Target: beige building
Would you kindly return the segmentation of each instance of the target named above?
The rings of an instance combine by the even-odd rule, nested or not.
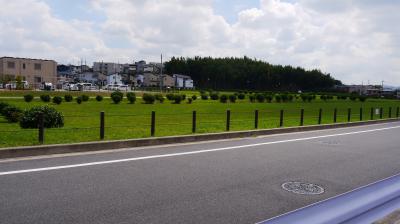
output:
[[[163,78],[163,87],[175,87],[175,80],[172,76],[166,75],[164,75]]]
[[[160,80],[158,75],[154,75],[153,73],[145,73],[143,76],[143,86],[148,87],[153,87],[160,86]]]
[[[31,88],[39,88],[40,84],[44,82],[56,84],[57,82],[57,64],[55,61],[51,60],[29,59],[27,58],[0,57],[0,81],[13,81],[18,77],[16,76],[21,76],[23,80],[28,82]]]

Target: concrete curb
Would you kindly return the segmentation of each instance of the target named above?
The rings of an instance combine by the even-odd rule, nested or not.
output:
[[[125,148],[171,144],[206,141],[215,140],[250,137],[297,132],[304,131],[310,131],[330,129],[346,127],[350,127],[374,124],[387,123],[400,121],[399,117],[393,119],[378,120],[357,122],[330,124],[295,127],[268,129],[244,131],[227,132],[207,134],[187,135],[183,136],[163,137],[136,139],[109,141],[102,141],[82,143],[33,146],[6,148],[0,149],[0,159],[16,158],[20,157],[39,156],[57,154],[84,152],[107,150]]]

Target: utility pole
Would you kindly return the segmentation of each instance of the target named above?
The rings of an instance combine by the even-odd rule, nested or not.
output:
[[[161,59],[160,74],[160,91],[162,94],[163,82],[163,57],[161,53]]]

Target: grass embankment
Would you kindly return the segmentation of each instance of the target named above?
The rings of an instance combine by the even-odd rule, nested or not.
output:
[[[308,103],[298,101],[287,103],[250,103],[248,99],[231,103],[224,104],[216,101],[198,99],[191,104],[187,104],[185,100],[182,104],[173,104],[167,100],[162,104],[157,103],[153,105],[142,104],[140,99],[134,104],[128,104],[126,99],[119,104],[113,104],[110,99],[105,99],[99,103],[92,98],[87,102],[78,105],[75,100],[69,103],[64,102],[60,105],[48,103],[53,107],[62,112],[65,117],[65,127],[58,129],[45,129],[45,144],[82,142],[99,140],[99,112],[104,110],[106,126],[105,134],[106,140],[141,138],[150,136],[150,129],[151,111],[156,111],[156,136],[167,136],[191,134],[192,111],[197,111],[197,133],[221,132],[225,130],[226,118],[226,110],[231,110],[231,131],[254,129],[254,111],[259,109],[259,129],[279,127],[279,118],[280,110],[284,109],[284,127],[298,126],[300,122],[300,110],[305,109],[304,125],[317,125],[319,108],[323,108],[323,115],[322,124],[333,123],[333,115],[334,107],[338,109],[338,122],[347,122],[347,109],[352,108],[352,121],[359,121],[359,109],[363,107],[363,114],[364,120],[370,119],[370,111],[371,107],[384,109],[384,118],[388,117],[389,107],[392,107],[392,117],[396,116],[396,108],[400,105],[400,101],[390,100],[380,100],[370,99],[363,103],[357,101],[353,102],[349,100],[330,100],[325,102],[318,100]],[[25,130],[20,128],[18,124],[5,122],[4,118],[0,117],[0,147],[20,146],[37,144],[37,130]],[[1,100],[24,109],[34,106],[46,104],[36,99],[32,103],[27,103],[21,98],[19,99],[0,99]],[[380,118],[376,114],[375,119]]]

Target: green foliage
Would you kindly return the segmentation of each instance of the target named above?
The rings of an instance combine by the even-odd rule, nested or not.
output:
[[[39,116],[42,112],[44,119],[44,127],[47,128],[59,128],[64,126],[64,117],[62,113],[51,107],[47,106],[37,106],[24,111],[21,117],[20,122],[20,127],[26,129],[33,129],[38,128]]]
[[[352,94],[351,93],[350,98],[351,101],[355,101],[359,98],[358,94]]]
[[[135,93],[131,92],[128,92],[126,95],[127,98],[130,104],[134,104],[136,101],[136,97]]]
[[[166,95],[166,96],[169,101],[175,100],[174,99],[174,94],[170,94],[172,93]]]
[[[103,96],[99,95],[96,96],[96,101],[101,102],[103,100]]]
[[[55,96],[55,98],[54,96],[52,100],[53,102],[54,103],[58,105],[62,103],[62,98],[59,96]]]
[[[9,107],[9,104],[4,102],[0,102],[0,114],[3,115],[5,114],[3,114],[4,108],[6,108],[8,105]]]
[[[145,104],[154,104],[155,100],[155,96],[154,95],[145,93],[144,95],[143,93],[143,98],[142,98]]]
[[[238,93],[237,96],[239,100],[244,100],[245,98],[245,94],[243,93]]]
[[[51,99],[50,95],[46,94],[45,95],[41,95],[40,98],[43,102],[50,102]]]
[[[249,98],[250,102],[254,103],[256,99],[256,95],[251,94],[250,96],[249,94]]]
[[[209,96],[206,94],[202,94],[201,97],[202,100],[208,100]]]
[[[81,95],[80,97],[79,95],[76,99],[77,103],[80,104],[83,102]]]
[[[188,98],[187,101],[188,104],[192,104],[193,100],[192,98]]]
[[[28,95],[24,95],[24,98],[25,102],[31,102],[34,98],[35,97],[31,94],[26,94]]]
[[[71,102],[73,100],[73,96],[68,94],[64,96],[65,101],[67,102]]]
[[[22,110],[17,107],[12,105],[9,105],[2,109],[2,114],[6,119],[7,121],[11,123],[15,123],[18,122],[22,113]]]
[[[268,103],[271,103],[273,99],[273,96],[271,95],[266,95],[265,98]]]
[[[219,93],[215,92],[211,92],[213,93],[210,93],[210,96],[211,100],[218,100],[219,98]]]
[[[112,101],[116,104],[120,103],[123,99],[123,93],[119,91],[113,91],[115,92],[111,93],[111,97]]]
[[[155,99],[161,103],[163,103],[165,100],[164,96],[161,94],[155,94]]]
[[[361,102],[365,102],[367,100],[367,96],[361,95],[359,97],[359,101]]]
[[[193,101],[196,100],[197,100],[197,96],[195,95],[194,95],[191,97]]]
[[[186,99],[186,95],[184,94],[181,95],[182,100],[185,100]]]
[[[172,74],[190,74],[197,87],[202,88],[208,88],[212,86],[216,89],[222,90],[235,89],[242,89],[263,90],[267,89],[274,90],[282,90],[282,89],[295,91],[299,89],[304,90],[324,90],[332,88],[336,85],[341,84],[341,82],[318,70],[308,70],[298,67],[274,65],[258,60],[246,57],[240,58],[212,58],[208,57],[182,58],[172,57],[170,61],[165,63],[166,72]]]
[[[237,96],[235,95],[229,95],[229,100],[231,103],[235,103],[237,99]]]
[[[183,99],[182,95],[175,95],[174,98],[174,104],[180,104]]]
[[[278,103],[282,102],[282,96],[278,94],[276,95],[275,96],[275,101]]]
[[[228,97],[227,95],[223,94],[219,97],[220,102],[223,103],[227,103]]]
[[[89,96],[85,95],[80,96],[82,97],[82,101],[87,102],[89,100]]]
[[[261,103],[265,101],[265,96],[262,94],[256,94],[255,97],[257,101],[257,102]]]

